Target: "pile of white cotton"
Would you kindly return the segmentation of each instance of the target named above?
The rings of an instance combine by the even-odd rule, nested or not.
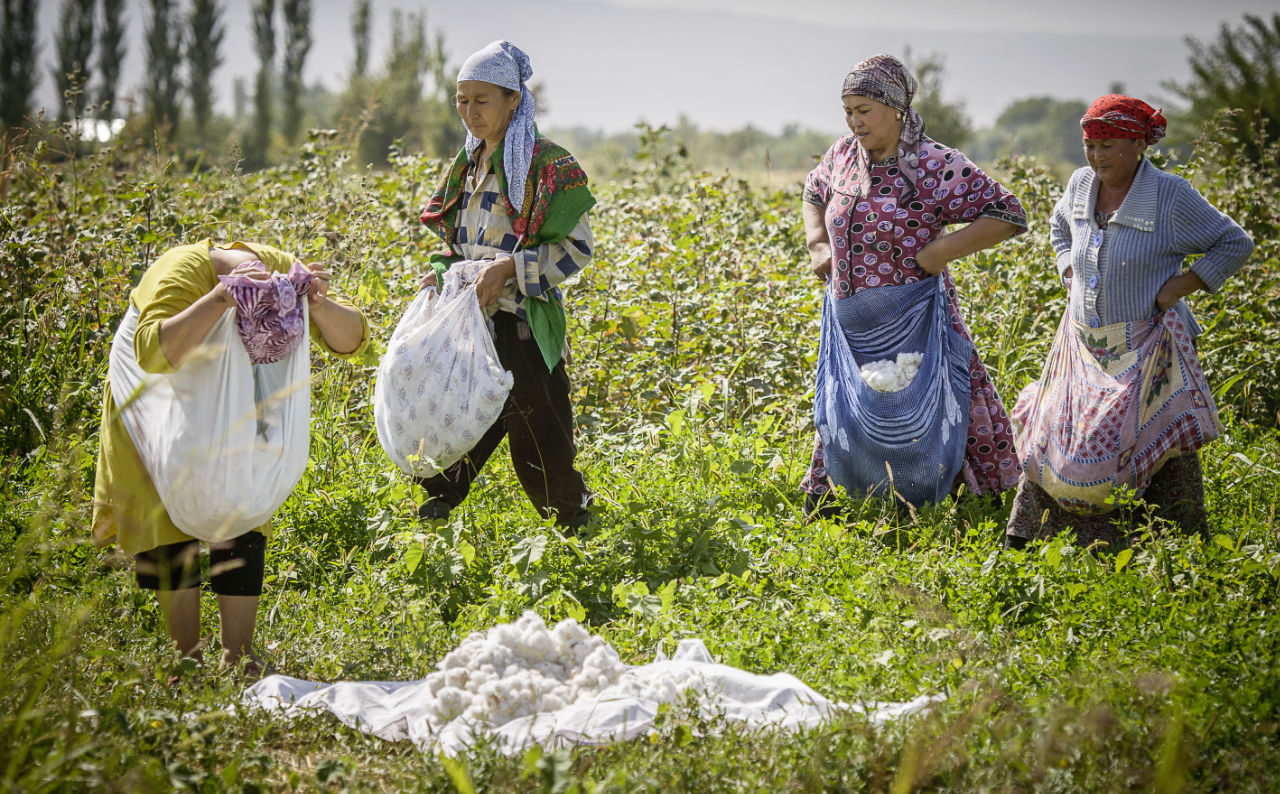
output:
[[[925,694],[910,702],[850,705],[833,702],[788,673],[757,674],[715,662],[701,639],[683,638],[670,659],[663,654],[648,664],[626,666],[613,648],[569,619],[549,630],[539,616],[527,611],[516,623],[500,625],[468,637],[427,678],[414,681],[351,681],[325,684],[272,674],[245,691],[243,703],[283,715],[303,716],[327,710],[344,723],[391,741],[410,740],[426,752],[458,756],[486,736],[501,753],[514,757],[535,743],[548,747],[609,744],[654,732],[662,704],[687,702],[706,720],[723,720],[748,726],[795,730],[820,724],[838,710],[862,711],[878,724],[923,709],[943,697]]]
[[[538,614],[528,611],[515,623],[498,625],[485,632],[475,632],[439,662],[437,671],[425,678],[425,716],[432,730],[438,732],[454,720],[497,727],[522,717],[563,709],[584,698],[596,698],[607,688],[611,695],[645,697],[662,702],[674,701],[688,684],[687,676],[643,680],[626,674],[632,667],[622,662],[617,652],[600,637],[590,635],[576,620],[566,619],[550,630]]]
[[[896,361],[887,359],[870,362],[860,368],[861,377],[872,389],[882,392],[896,392],[905,389],[917,374],[923,357],[923,353],[898,353]]]

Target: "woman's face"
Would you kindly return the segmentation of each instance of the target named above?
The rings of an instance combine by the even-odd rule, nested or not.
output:
[[[503,139],[508,125],[521,99],[520,92],[513,92],[508,96],[506,90],[496,85],[481,81],[466,80],[457,82],[456,106],[463,123],[473,135],[494,145]]]
[[[902,121],[897,118],[897,111],[880,101],[859,95],[847,95],[842,98],[847,126],[873,160],[880,160],[897,153],[897,145],[902,129]]]
[[[1142,154],[1148,146],[1144,141],[1130,138],[1117,138],[1113,139],[1085,139],[1083,143],[1086,160],[1104,184],[1122,187],[1128,185],[1137,169]]]

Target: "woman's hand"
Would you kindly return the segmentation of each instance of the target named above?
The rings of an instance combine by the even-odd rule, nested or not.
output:
[[[426,275],[420,280],[418,288],[419,291],[429,288],[438,288],[438,283],[437,276],[434,267],[430,267]]]
[[[516,276],[515,261],[510,255],[495,260],[483,268],[476,282],[476,294],[478,302],[481,307],[487,307],[497,301],[501,294],[506,281]]]
[[[340,355],[354,351],[362,342],[364,334],[364,324],[359,313],[351,308],[326,299],[331,285],[332,276],[323,263],[314,262],[304,264],[313,276],[307,295],[310,317],[332,351]]]
[[[939,246],[938,241],[945,239],[946,234],[920,249],[914,258],[918,267],[930,275],[936,276],[946,267],[950,260],[944,250],[946,246]]]
[[[1198,275],[1191,271],[1186,271],[1168,279],[1160,288],[1156,296],[1156,304],[1159,310],[1163,312],[1176,305],[1180,299],[1195,292],[1206,288],[1206,284]]]
[[[832,263],[832,259],[830,245],[825,243],[814,244],[810,251],[811,261],[811,270],[818,279],[825,281],[830,278]]]
[[[331,272],[326,269],[323,263],[314,262],[304,265],[314,275],[307,294],[310,307],[314,309],[324,302],[330,287],[332,276]]]
[[[249,260],[229,269],[225,274],[247,277],[256,280],[268,280],[272,274],[251,264],[257,260]],[[235,305],[234,298],[219,278],[208,294],[209,298],[217,305],[225,309]]]

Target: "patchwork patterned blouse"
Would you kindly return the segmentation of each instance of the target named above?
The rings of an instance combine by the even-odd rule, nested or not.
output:
[[[589,263],[593,253],[593,240],[587,212],[583,212],[571,232],[562,240],[529,247],[514,253],[516,276],[505,284],[498,301],[489,307],[489,312],[500,310],[511,312],[524,319],[525,315],[524,302],[527,297],[561,297],[557,286]],[[520,242],[502,200],[498,175],[492,168],[480,172],[481,164],[472,161],[463,182],[452,249],[466,260],[491,260],[512,253]],[[479,274],[468,274],[463,276],[470,282]]]
[[[852,173],[858,142],[850,134],[835,142],[808,177],[803,200],[824,208],[831,245],[833,298],[844,298],[868,288],[917,282],[930,276],[916,264],[915,254],[944,232],[946,225],[990,217],[1015,225],[1020,233],[1027,228],[1025,213],[1017,199],[960,152],[923,136],[911,152],[871,165],[868,195]],[[968,490],[978,494],[997,493],[1016,486],[1020,472],[1007,413],[976,350],[969,365],[972,397],[966,453],[961,475]],[[821,440],[817,440],[809,472],[800,486],[803,491],[818,495],[829,492]],[[973,339],[963,321],[952,276],[945,267],[939,277],[944,279],[953,327],[968,339]]]

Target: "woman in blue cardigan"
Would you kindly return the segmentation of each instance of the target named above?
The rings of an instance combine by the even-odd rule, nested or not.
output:
[[[1254,244],[1242,227],[1208,203],[1184,178],[1160,170],[1142,155],[1164,135],[1166,123],[1160,112],[1138,99],[1114,94],[1096,99],[1081,121],[1087,165],[1074,173],[1053,214],[1050,237],[1070,300],[1041,378],[1024,390],[1012,415],[1024,469],[1007,529],[1006,546],[1017,548],[1071,528],[1082,546],[1102,541],[1113,549],[1124,545],[1139,516],[1115,510],[1117,491],[1131,488],[1161,517],[1192,533],[1207,534],[1202,472],[1196,450],[1222,432],[1216,409],[1197,356],[1195,341],[1202,331],[1183,298],[1201,290],[1216,292],[1248,259]],[[1188,268],[1186,258],[1204,254]]]

